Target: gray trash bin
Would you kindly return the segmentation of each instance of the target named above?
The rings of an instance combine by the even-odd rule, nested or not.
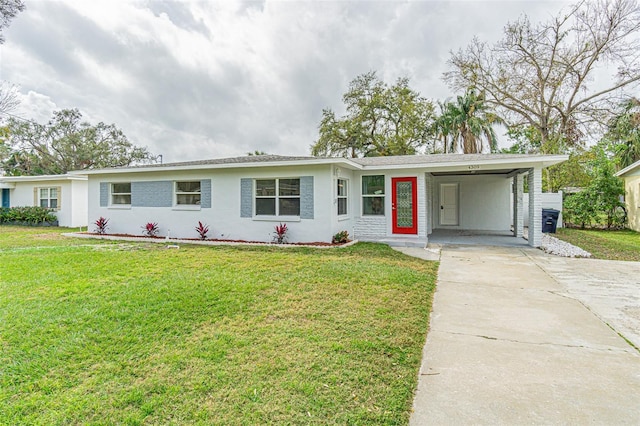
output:
[[[556,233],[557,226],[557,222],[559,218],[560,211],[553,209],[542,209],[542,233]]]

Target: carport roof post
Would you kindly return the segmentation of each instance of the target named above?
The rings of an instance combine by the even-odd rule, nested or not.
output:
[[[542,189],[542,167],[534,167],[529,170],[528,176],[529,196],[529,224],[528,235],[529,245],[533,247],[540,247],[542,240]]]

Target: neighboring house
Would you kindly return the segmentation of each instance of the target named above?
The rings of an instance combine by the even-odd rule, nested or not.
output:
[[[58,218],[59,226],[66,227],[80,227],[87,226],[88,220],[87,210],[88,206],[87,196],[88,180],[85,175],[78,174],[30,176],[0,176],[0,183],[2,207],[39,206],[52,209]]]
[[[634,230],[640,232],[640,161],[638,161],[621,170],[615,175],[623,179],[625,183],[625,201],[628,217],[628,227]]]
[[[195,226],[200,221],[210,226],[209,238],[268,242],[272,240],[274,226],[281,222],[288,225],[290,242],[330,242],[334,234],[344,230],[361,241],[376,241],[406,245],[424,245],[434,229],[442,228],[463,230],[512,231],[517,236],[522,236],[524,215],[529,216],[529,245],[539,246],[541,238],[541,168],[566,161],[567,155],[443,154],[350,159],[343,158],[293,157],[266,155],[84,171],[89,181],[89,222],[93,222],[101,216],[109,219],[109,233],[139,234],[147,222],[158,222],[162,236],[196,238]],[[530,211],[523,211],[523,181],[528,178]]]

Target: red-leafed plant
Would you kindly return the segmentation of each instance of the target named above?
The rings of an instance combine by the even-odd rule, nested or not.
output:
[[[284,224],[280,223],[280,224],[275,226],[274,239],[274,241],[278,244],[282,244],[286,243],[287,234],[288,230],[286,223]]]
[[[107,219],[101,216],[101,217],[94,222],[95,228],[95,232],[100,235],[104,235],[108,226],[109,219]]]
[[[198,221],[198,226],[195,227],[195,229],[199,235],[200,240],[205,240],[207,237],[207,233],[209,232],[209,228],[208,225],[201,223],[203,222]]]
[[[153,222],[148,223],[142,227],[143,231],[143,234],[149,237],[156,237],[159,231],[159,227],[157,223]]]

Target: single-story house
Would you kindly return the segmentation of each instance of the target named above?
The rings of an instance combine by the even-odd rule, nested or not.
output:
[[[267,155],[93,170],[78,172],[88,176],[88,216],[91,224],[101,216],[109,219],[109,233],[141,234],[143,225],[150,222],[158,223],[161,236],[194,238],[198,236],[195,228],[199,221],[210,226],[208,238],[271,242],[275,224],[287,223],[289,242],[329,242],[336,233],[343,231],[362,241],[378,241],[408,245],[424,245],[435,228],[511,232],[517,237],[523,236],[523,215],[529,216],[529,245],[539,247],[541,239],[541,169],[567,160],[565,155],[464,154],[443,154],[361,158],[294,157]],[[525,177],[528,181],[530,210],[523,212],[523,184]]]
[[[634,163],[616,173],[615,176],[622,178],[624,180],[625,190],[625,203],[627,211],[629,228],[634,230],[640,232],[640,160]]]
[[[87,175],[77,174],[26,176],[0,176],[0,184],[2,207],[39,206],[52,209],[57,217],[60,226],[67,227],[87,227],[88,215],[87,211],[88,205],[87,197],[88,185]]]

